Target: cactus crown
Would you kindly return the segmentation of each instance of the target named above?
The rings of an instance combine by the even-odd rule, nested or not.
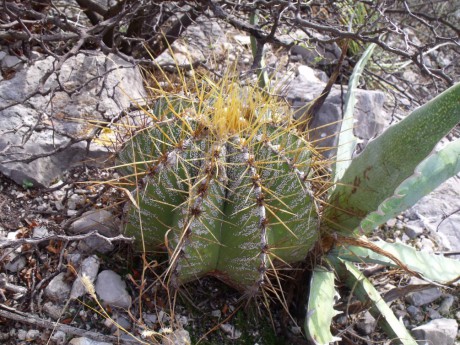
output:
[[[169,275],[176,285],[207,275],[212,275],[245,292],[254,294],[269,282],[268,276],[280,264],[286,266],[304,258],[318,238],[318,211],[312,181],[321,162],[313,148],[295,129],[287,106],[266,96],[257,87],[243,86],[227,76],[217,84],[206,77],[193,79],[195,90],[190,92],[188,86],[183,86],[184,93],[192,96],[171,96],[160,88],[153,88],[161,96],[150,111],[151,125],[135,134],[126,144],[120,154],[126,176],[137,183],[132,195],[137,201],[139,208],[129,207],[126,230],[129,234],[138,236],[140,224],[143,230],[142,244],[147,251],[164,247],[169,253]]]

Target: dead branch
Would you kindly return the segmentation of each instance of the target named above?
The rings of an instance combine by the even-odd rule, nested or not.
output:
[[[93,231],[88,233],[79,235],[52,235],[40,238],[21,238],[12,240],[4,239],[0,240],[0,249],[12,248],[16,248],[22,245],[26,244],[36,246],[44,242],[55,241],[64,241],[62,242],[79,241],[84,240],[94,236],[103,240],[109,243],[116,242],[123,242],[132,243],[135,239],[131,237],[127,237],[120,235],[113,237],[107,237],[102,235],[96,231]]]
[[[66,334],[71,335],[90,338],[96,341],[116,343],[119,344],[139,344],[141,341],[134,339],[130,340],[121,338],[114,336],[106,335],[82,329],[56,322],[51,321],[34,316],[27,313],[24,313],[0,303],[0,317],[19,322],[28,324],[39,328],[43,328],[55,331],[61,331]]]

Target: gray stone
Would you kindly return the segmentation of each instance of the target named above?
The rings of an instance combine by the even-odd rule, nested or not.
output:
[[[458,230],[460,227],[460,213],[455,213],[460,207],[460,176],[455,176],[446,181],[434,191],[420,200],[417,204],[412,207],[411,211],[415,213],[423,222],[426,228],[430,230],[432,236],[436,238],[438,244],[443,247],[448,251],[460,251],[460,233]],[[453,258],[460,258],[459,255]],[[449,215],[446,219],[445,215]]]
[[[66,300],[69,296],[71,288],[70,284],[66,280],[66,275],[63,271],[62,273],[60,273],[51,280],[48,285],[45,289],[45,296],[49,298],[50,300],[58,302],[62,302]]]
[[[221,311],[222,310],[217,309],[215,311],[214,309],[211,313],[212,316],[218,318],[220,318],[222,314]]]
[[[129,309],[131,302],[131,297],[126,290],[126,284],[121,278],[118,274],[110,270],[106,270],[99,273],[95,286],[96,293],[101,300],[103,305],[109,305],[113,307],[118,307],[126,309]]]
[[[341,54],[341,50],[337,44],[334,42],[332,43],[320,43],[315,47],[309,47],[297,45],[293,45],[290,50],[291,60],[301,61],[307,65],[313,67],[327,66],[332,64],[336,64]]]
[[[428,317],[433,320],[442,318],[441,314],[436,310],[432,308],[428,307],[426,309],[427,314],[428,312]]]
[[[120,221],[109,212],[103,209],[99,209],[86,212],[78,219],[70,225],[68,232],[71,234],[82,234],[94,231],[96,231],[102,235],[110,238],[119,235],[121,230],[120,227]],[[93,235],[82,241],[79,245],[80,251],[88,253],[96,252],[105,253],[113,250],[113,244],[109,241]]]
[[[1,63],[1,67],[5,69],[17,68],[18,67],[23,63],[22,60],[15,56],[7,55],[2,59]]]
[[[363,316],[363,317],[359,319],[356,325],[356,327],[358,331],[361,335],[370,335],[375,329],[377,324],[377,320],[369,313],[371,312],[366,311]]]
[[[236,327],[232,325],[227,323],[220,324],[220,329],[226,334],[229,339],[235,340],[241,337],[242,333],[242,332],[237,329],[236,328]]]
[[[65,345],[66,341],[66,334],[62,331],[58,330],[58,331],[53,332],[50,337],[50,340],[56,345]]]
[[[112,332],[115,332],[121,329],[128,330],[132,329],[131,328],[131,323],[126,317],[122,316],[117,313],[116,313],[110,318],[112,319],[106,319],[104,323],[106,327],[110,328]]]
[[[84,259],[79,270],[77,279],[73,283],[70,295],[70,298],[73,299],[79,298],[85,294],[87,290],[82,282],[81,277],[86,276],[89,282],[94,284],[95,279],[96,279],[100,264],[100,259],[96,256],[91,256],[85,259]]]
[[[389,123],[390,117],[383,109],[383,105],[385,97],[384,93],[380,91],[372,91],[356,89],[355,122],[354,134],[365,143],[382,132],[385,126]],[[340,125],[342,118],[342,106],[343,102],[341,89],[337,86],[333,86],[330,93],[316,117],[311,120],[309,125],[312,130],[310,133],[310,140],[316,141],[317,147],[335,147],[337,144],[337,135],[340,129]],[[288,99],[296,111],[295,117],[298,118],[306,111],[306,105],[313,100],[320,96],[323,91],[326,84],[312,78],[306,79],[304,75],[300,74],[294,78],[287,79],[282,85],[280,93]],[[329,151],[330,156],[335,151]]]
[[[407,302],[417,307],[425,305],[430,303],[441,297],[442,294],[439,288],[435,287],[431,288],[430,288],[420,291],[412,292],[408,294],[407,293],[406,300]]]
[[[174,54],[174,59],[171,55],[169,51],[165,51],[156,59],[157,63],[164,66],[171,65],[171,69],[175,70],[175,64],[188,65],[198,61],[205,61],[208,56],[212,55],[216,57],[228,54],[227,53],[228,42],[225,33],[217,21],[201,16],[181,34],[181,38],[177,40],[171,45],[171,49]]]
[[[410,305],[407,307],[407,311],[411,317],[411,318],[417,322],[423,321],[424,319],[424,317],[420,309],[412,305]]]
[[[398,220],[394,218],[389,220],[386,223],[386,225],[390,228],[396,227],[395,226],[397,221]]]
[[[25,330],[21,329],[19,330],[18,331],[17,336],[18,340],[25,341],[26,339],[27,332]]]
[[[39,330],[28,330],[26,334],[26,340],[29,341],[33,341],[39,338],[41,333]]]
[[[33,229],[33,237],[36,238],[42,238],[48,236],[48,229],[46,227],[42,226],[38,226]]]
[[[82,234],[87,233],[93,231],[97,231],[101,234],[107,237],[114,237],[120,233],[120,221],[109,212],[103,209],[98,209],[83,213],[81,217],[72,223],[69,228],[69,234]]]
[[[420,246],[420,250],[429,253],[434,253],[434,248],[435,246],[432,240],[428,238],[422,236],[419,241]]]
[[[453,345],[457,335],[458,327],[456,320],[452,319],[447,319],[444,318],[440,319],[433,320],[426,324],[412,329],[412,333],[416,339],[422,345],[429,345],[433,344],[440,345]]]
[[[95,127],[89,120],[106,121],[129,107],[131,103],[144,98],[146,94],[140,72],[124,60],[112,55],[108,56],[93,52],[82,52],[64,62],[59,75],[59,82],[66,90],[59,90],[56,74],[52,74],[43,87],[46,96],[37,95],[27,98],[38,89],[40,80],[55,64],[54,57],[41,58],[17,72],[13,78],[0,81],[0,103],[2,107],[16,104],[0,111],[0,171],[20,185],[27,180],[35,186],[47,186],[65,170],[84,161],[88,164],[99,165],[109,157],[110,153],[106,146],[93,142],[90,146],[88,155],[86,142],[75,143],[50,157],[45,157],[29,162],[8,162],[12,160],[25,159],[37,154],[45,154],[68,145],[70,141],[69,136],[76,138],[84,137],[94,131]]]
[[[26,259],[21,255],[15,252],[11,252],[6,255],[4,260],[6,261],[5,268],[6,270],[12,273],[16,273],[20,271],[25,267],[26,263]]]
[[[446,295],[442,301],[438,309],[438,311],[439,313],[444,315],[449,314],[455,300],[454,296],[450,295]]]
[[[60,319],[62,315],[62,307],[51,302],[45,302],[43,306],[43,311],[52,319],[56,321]]]
[[[162,342],[163,345],[190,345],[191,343],[190,335],[189,335],[188,331],[187,331],[183,329],[179,329],[169,334],[166,334]]]
[[[424,226],[423,222],[419,220],[414,220],[416,221],[410,221],[405,224],[404,230],[407,235],[412,239],[413,239],[423,234],[424,230]]]
[[[67,202],[67,205],[69,209],[74,210],[78,208],[80,206],[84,205],[85,201],[85,196],[76,194],[72,194],[69,198]]]
[[[81,337],[77,338],[73,338],[73,339],[69,341],[69,345],[112,345],[112,343],[102,342],[97,341],[84,337]]]

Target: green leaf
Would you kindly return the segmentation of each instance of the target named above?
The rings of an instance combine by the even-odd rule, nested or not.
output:
[[[328,205],[324,212],[324,218],[328,225],[346,234],[353,232],[359,225],[361,221],[371,213],[377,211],[382,202],[393,195],[400,184],[414,174],[416,167],[430,154],[437,143],[455,126],[460,122],[460,82],[416,110],[409,116],[397,124],[392,126],[378,138],[370,142],[363,152],[353,160],[328,200]]]
[[[258,74],[258,79],[259,85],[261,89],[267,89],[270,85],[269,77],[266,68],[265,59],[263,55],[260,62],[260,70]],[[256,58],[257,52],[258,43],[256,38],[252,34],[250,37],[251,49],[254,60]],[[259,21],[259,10],[254,10],[250,16],[250,25],[257,25]]]
[[[416,168],[415,173],[406,180],[396,189],[394,194],[383,202],[379,207],[378,211],[370,213],[361,223],[360,227],[363,231],[368,232],[412,206],[420,199],[432,191],[450,177],[454,176],[460,172],[460,139],[459,139],[447,145],[447,146],[438,152],[431,155],[426,159]]]
[[[310,340],[316,345],[325,345],[341,339],[332,335],[330,331],[331,322],[334,316],[341,313],[333,309],[333,308],[337,294],[334,284],[334,271],[329,271],[323,267],[318,266],[313,270],[310,286],[310,290],[307,314],[304,325],[305,331]]]
[[[411,247],[401,243],[388,243],[381,240],[372,243],[392,254],[405,264],[408,268],[421,274],[428,280],[437,282],[443,284],[460,279],[460,261],[447,258],[441,255],[437,255],[430,253],[419,251]],[[335,252],[338,257],[351,261],[360,262],[367,262],[376,263],[384,265],[397,266],[392,260],[387,257],[362,247],[348,246],[350,247],[342,248],[337,252]]]
[[[373,317],[378,320],[379,324],[388,336],[393,339],[398,343],[405,345],[417,345],[417,343],[412,337],[408,331],[400,321],[396,317],[392,311],[370,281],[351,263],[344,260],[338,259],[329,255],[328,260],[334,267],[341,278],[359,300],[364,303],[372,302],[372,306],[369,310]]]
[[[349,81],[348,90],[345,101],[344,115],[338,140],[337,157],[334,169],[334,182],[337,182],[341,178],[351,162],[352,155],[355,149],[357,140],[353,133],[354,123],[354,117],[353,115],[356,102],[355,92],[357,88],[361,75],[368,60],[372,54],[376,44],[372,43],[368,47],[354,68],[354,69]]]

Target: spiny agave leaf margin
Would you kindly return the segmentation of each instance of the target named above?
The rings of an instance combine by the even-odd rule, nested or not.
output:
[[[370,214],[361,222],[360,229],[364,232],[370,232],[376,227],[384,223],[415,204],[420,199],[432,191],[447,179],[456,175],[460,172],[460,138],[449,144],[438,152],[432,154],[426,159],[416,168],[415,173],[406,180],[396,189],[394,194],[380,205],[377,211]]]
[[[460,261],[442,256],[420,251],[402,243],[388,243],[382,240],[379,240],[373,243],[385,251],[393,255],[406,264],[408,268],[419,273],[427,280],[443,284],[451,283],[456,280],[460,280]],[[374,252],[372,250],[355,246],[348,246],[340,249],[334,249],[332,254],[349,261],[359,262],[376,263],[383,265],[398,267],[392,260],[385,256]]]
[[[368,60],[371,56],[377,44],[372,43],[367,48],[354,68],[349,81],[348,90],[345,101],[344,114],[338,139],[337,157],[334,169],[334,182],[337,182],[341,178],[351,162],[352,155],[355,149],[357,141],[356,137],[354,135],[354,110],[356,102],[355,94],[361,75]]]
[[[416,110],[403,120],[387,129],[381,136],[370,142],[360,155],[353,159],[351,163],[329,198],[328,205],[324,211],[324,221],[336,230],[347,234],[352,233],[371,212],[377,211],[382,202],[394,194],[397,187],[413,174],[418,165],[429,156],[438,142],[455,126],[460,122],[460,82]]]
[[[335,277],[334,272],[320,266],[316,266],[312,274],[310,285],[310,291],[307,311],[307,315],[305,319],[304,327],[307,337],[316,345],[326,345],[332,342],[341,340],[341,338],[335,337],[331,334],[330,329],[333,317],[339,313],[341,313],[333,309],[337,294],[334,283]]]
[[[348,287],[359,300],[364,303],[372,302],[372,306],[369,310],[373,317],[378,320],[379,324],[388,336],[396,340],[403,345],[417,345],[417,342],[413,338],[405,327],[397,318],[370,281],[350,262],[329,255],[327,258],[338,274]]]

